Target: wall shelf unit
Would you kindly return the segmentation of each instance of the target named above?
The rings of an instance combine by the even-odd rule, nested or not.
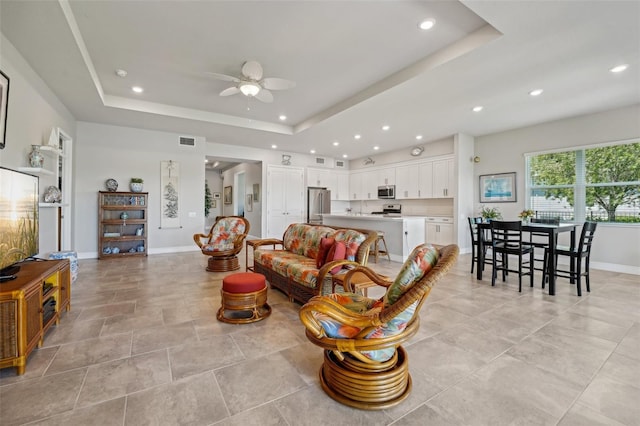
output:
[[[98,255],[100,259],[127,256],[147,256],[147,216],[148,192],[117,192],[99,191],[99,216]]]
[[[43,168],[25,167],[19,167],[18,170],[19,171],[36,175],[54,175],[54,172],[51,171]]]

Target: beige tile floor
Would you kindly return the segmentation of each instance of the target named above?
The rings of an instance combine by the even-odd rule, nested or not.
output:
[[[205,272],[206,258],[197,252],[113,260],[80,260],[80,275],[72,290],[72,309],[46,337],[44,346],[31,354],[24,376],[16,376],[14,368],[0,371],[0,424],[99,425],[509,425],[640,425],[640,280],[636,276],[592,270],[592,292],[579,298],[565,279],[558,282],[558,296],[549,296],[538,287],[518,293],[516,278],[492,288],[488,279],[478,283],[469,271],[470,255],[462,255],[453,271],[437,285],[421,312],[421,329],[407,347],[413,383],[413,394],[399,406],[379,412],[359,411],[336,403],[322,392],[317,376],[322,360],[322,351],[307,341],[297,315],[299,305],[288,302],[278,290],[268,290],[274,314],[262,322],[246,325],[228,325],[215,320],[222,274]],[[401,265],[383,260],[373,268],[393,276]]]

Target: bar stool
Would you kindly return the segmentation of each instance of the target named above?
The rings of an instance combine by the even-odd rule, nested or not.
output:
[[[385,255],[388,257],[389,261],[391,261],[390,254],[389,254],[385,239],[384,238],[384,232],[380,231],[376,231],[377,233],[377,238],[374,247],[374,259],[375,263],[379,263],[378,262],[379,255]],[[380,246],[381,242],[384,246],[384,250],[380,250]]]

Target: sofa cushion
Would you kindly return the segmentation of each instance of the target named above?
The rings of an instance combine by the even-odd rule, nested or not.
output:
[[[326,261],[327,255],[329,251],[333,245],[336,239],[327,237],[323,237],[321,240],[316,259],[316,265],[318,269],[322,267]]]
[[[288,276],[287,269],[290,263],[301,262],[305,259],[309,259],[303,256],[284,250],[271,250],[259,249],[254,252],[254,261],[275,272],[284,277]]]
[[[325,260],[325,263],[327,263],[338,260],[344,260],[346,257],[346,245],[340,241],[336,241],[330,248]],[[337,274],[342,268],[341,264],[340,266],[333,267],[330,271],[331,274]]]
[[[334,233],[335,229],[322,226],[294,223],[287,228],[283,237],[283,245],[285,249],[295,254],[301,255],[312,259],[316,259],[318,254],[321,238],[326,237]]]
[[[349,229],[341,229],[336,231],[334,235],[335,241],[340,241],[344,243],[346,247],[346,260],[356,261],[357,253],[362,243],[367,237],[366,235],[358,231]]]

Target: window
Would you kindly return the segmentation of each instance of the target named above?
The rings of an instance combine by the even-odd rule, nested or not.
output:
[[[580,222],[587,220],[622,223],[640,223],[640,142],[636,142],[593,147],[571,151],[526,155],[528,207],[536,212],[536,216],[544,218],[558,217],[562,220]]]

